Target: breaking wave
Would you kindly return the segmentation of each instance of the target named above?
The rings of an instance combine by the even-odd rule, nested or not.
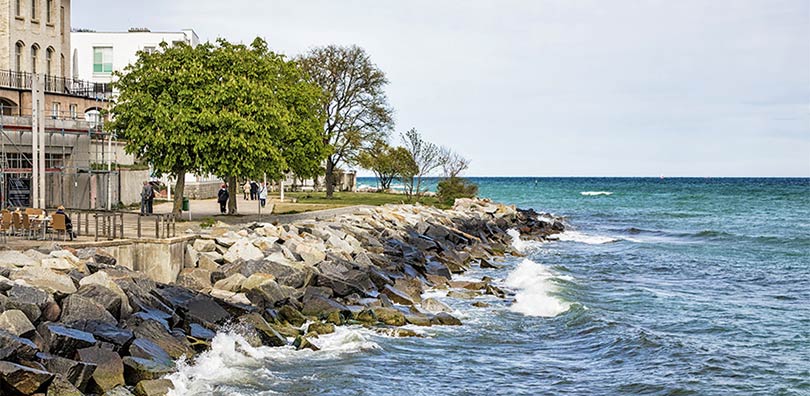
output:
[[[608,196],[613,194],[613,192],[603,191],[587,191],[583,192],[580,192],[581,195],[586,196],[599,196],[601,195]]]
[[[553,295],[558,291],[552,280],[555,276],[548,268],[529,259],[524,259],[510,273],[504,282],[505,285],[516,290],[515,301],[509,309],[515,312],[530,316],[554,317],[570,309],[570,304],[563,301]]]
[[[219,332],[211,343],[211,348],[197,357],[192,364],[182,360],[178,362],[178,371],[165,377],[173,381],[174,389],[169,392],[167,396],[180,396],[209,395],[224,388],[230,389],[228,394],[255,394],[255,388],[264,388],[280,381],[269,368],[275,363],[311,359],[328,359],[337,358],[343,355],[381,348],[378,344],[369,340],[370,331],[354,327],[345,327],[337,326],[333,334],[323,335],[310,341],[318,347],[320,351],[303,350],[297,351],[292,347],[253,347],[241,336],[233,332]]]

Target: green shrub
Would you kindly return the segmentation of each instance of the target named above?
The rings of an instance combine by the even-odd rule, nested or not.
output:
[[[438,184],[437,196],[441,204],[447,206],[452,206],[456,198],[472,198],[476,196],[478,192],[478,186],[475,184],[465,179],[457,177],[452,177],[440,181]]]
[[[209,218],[204,218],[200,223],[200,227],[203,228],[211,228],[216,222],[217,221],[213,218],[207,217]]]

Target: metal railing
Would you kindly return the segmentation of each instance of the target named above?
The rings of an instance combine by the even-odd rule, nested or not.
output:
[[[91,98],[106,98],[111,95],[112,91],[111,84],[103,83],[98,83],[49,75],[45,75],[44,82],[44,91],[50,93],[54,93]],[[9,70],[0,70],[0,87],[24,90],[30,90],[32,86],[33,74],[26,72],[21,72]]]

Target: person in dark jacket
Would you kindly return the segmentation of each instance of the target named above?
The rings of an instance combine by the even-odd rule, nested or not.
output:
[[[66,231],[71,241],[73,241],[75,235],[72,230],[72,221],[65,211],[65,207],[60,205],[55,213],[55,214],[64,215],[65,219]]]
[[[217,201],[220,206],[220,210],[222,214],[226,214],[226,206],[229,199],[229,193],[226,184],[222,184],[220,189],[217,195]]]
[[[250,192],[251,200],[255,200],[258,199],[259,187],[258,183],[254,181],[250,181]]]

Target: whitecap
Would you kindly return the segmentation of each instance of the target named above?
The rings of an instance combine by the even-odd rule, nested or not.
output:
[[[529,316],[554,317],[570,309],[570,304],[565,302],[554,296],[557,290],[552,281],[555,276],[548,268],[529,259],[524,259],[510,273],[504,282],[505,285],[516,290],[515,301],[510,308],[510,310]]]
[[[583,192],[580,192],[581,195],[586,196],[599,196],[601,195],[608,196],[613,194],[613,192],[603,191],[587,191]]]
[[[321,350],[317,351],[306,350],[296,351],[292,346],[280,347],[252,347],[242,336],[230,331],[218,333],[212,341],[210,349],[197,356],[193,363],[182,360],[177,362],[178,371],[165,377],[173,382],[175,388],[169,392],[167,396],[181,396],[210,395],[217,387],[224,386],[244,387],[253,384],[260,384],[263,388],[280,381],[268,367],[273,367],[269,362],[276,362],[312,359],[327,359],[336,358],[342,355],[381,348],[378,344],[370,340],[372,332],[357,326],[347,327],[336,327],[334,333],[321,336],[310,341]]]
[[[581,232],[569,230],[555,236],[557,240],[562,241],[566,241],[582,243],[589,244],[602,244],[616,242],[620,240],[620,238],[611,237],[609,236],[591,235],[585,234]]]
[[[521,254],[525,254],[532,250],[539,248],[542,244],[542,242],[538,241],[523,240],[520,236],[520,232],[515,229],[508,229],[507,233],[512,239],[512,247]]]

